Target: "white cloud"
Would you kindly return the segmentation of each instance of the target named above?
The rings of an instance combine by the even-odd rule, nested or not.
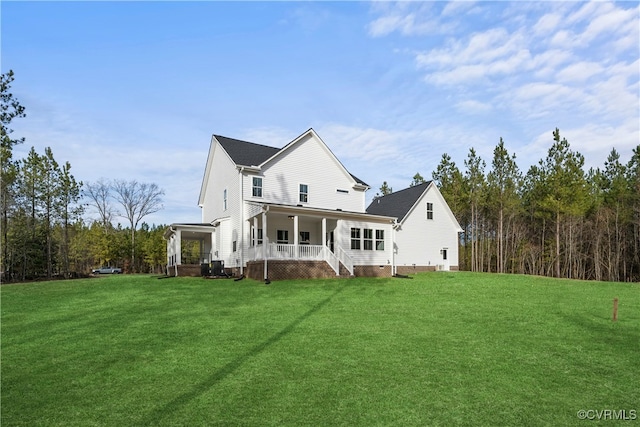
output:
[[[478,114],[483,114],[491,111],[493,107],[489,104],[475,100],[467,100],[456,103],[456,107],[459,111],[463,113]]]
[[[570,84],[583,84],[592,77],[601,74],[604,69],[598,62],[581,61],[570,64],[555,75],[557,81]]]

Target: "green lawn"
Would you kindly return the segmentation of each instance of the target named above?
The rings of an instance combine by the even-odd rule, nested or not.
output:
[[[257,281],[214,280],[123,275],[93,279],[2,286],[1,426],[117,426],[138,425],[195,426],[216,425],[245,426],[508,425],[592,425],[600,422],[579,420],[578,411],[625,410],[628,418],[636,413],[640,424],[640,284],[583,282],[521,276],[462,273],[425,273],[409,279],[351,279],[272,282],[268,287]],[[619,321],[612,322],[612,298],[619,297]]]

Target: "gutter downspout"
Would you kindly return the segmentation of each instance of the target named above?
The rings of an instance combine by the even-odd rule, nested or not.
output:
[[[240,270],[240,275],[243,276],[243,250],[245,242],[244,227],[244,188],[243,184],[244,172],[245,168],[241,166],[240,171],[240,183],[239,181],[240,189],[240,234],[241,238],[239,247],[240,253],[239,252]]]
[[[395,246],[396,248],[395,239],[395,233],[398,225],[397,220],[398,219],[394,219],[392,222],[392,235],[391,256],[392,272],[392,276],[396,276],[397,274],[395,259]]]
[[[263,248],[264,268],[264,272],[263,272],[265,283],[268,279],[268,264],[267,260],[268,256],[268,248],[269,242],[267,230],[267,214],[269,210],[269,205],[263,207],[262,219],[263,233]]]

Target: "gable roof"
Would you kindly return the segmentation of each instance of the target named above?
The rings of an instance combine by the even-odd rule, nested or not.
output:
[[[432,181],[427,182],[414,186],[374,199],[365,212],[372,214],[396,217],[401,222],[425,191]]]
[[[282,148],[278,148],[236,139],[218,135],[213,135],[227,153],[233,162],[239,166],[258,166],[285,150],[300,138],[298,138]],[[369,187],[365,182],[347,171],[346,171],[358,184]],[[302,136],[313,130],[312,129],[301,135]],[[336,159],[340,165],[342,164]]]

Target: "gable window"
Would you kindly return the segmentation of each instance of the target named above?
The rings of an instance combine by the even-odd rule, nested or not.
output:
[[[227,210],[227,189],[224,189],[223,194],[223,210]]]
[[[303,203],[307,203],[308,201],[308,185],[306,184],[300,184],[299,187],[299,202]]]
[[[252,182],[252,196],[255,197],[262,197],[262,191],[263,181],[261,177],[253,177]]]
[[[364,250],[373,250],[373,230],[371,229],[364,229]]]
[[[384,250],[384,230],[376,230],[376,250]]]
[[[306,231],[301,231],[300,234],[300,243],[303,244],[309,244],[310,242],[310,232]]]
[[[360,239],[361,235],[361,229],[359,228],[351,228],[351,249],[355,249],[357,250],[361,249],[361,243]]]
[[[289,243],[288,234],[288,230],[277,230],[277,244],[287,244]]]
[[[427,202],[426,207],[427,219],[429,220],[433,220],[433,203],[429,202]]]

